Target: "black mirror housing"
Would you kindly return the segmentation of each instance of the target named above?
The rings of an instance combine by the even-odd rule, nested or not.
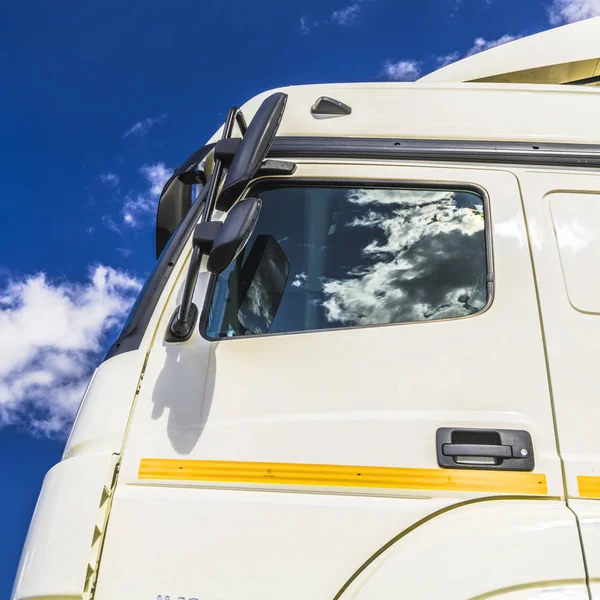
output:
[[[249,182],[255,176],[268,152],[279,127],[285,108],[287,100],[287,94],[279,92],[271,95],[264,100],[249,125],[243,137],[228,169],[222,189],[216,202],[216,208],[223,211],[229,210],[234,204],[242,193]]]
[[[261,200],[257,198],[246,198],[233,207],[215,237],[207,263],[207,270],[212,273],[218,274],[224,271],[235,259],[244,247],[255,228],[261,208]]]

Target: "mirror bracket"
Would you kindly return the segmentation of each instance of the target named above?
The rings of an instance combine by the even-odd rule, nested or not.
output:
[[[222,165],[227,168],[230,166],[236,153],[239,148],[243,138],[225,138],[218,141],[215,146],[214,155],[215,160],[220,160]]]
[[[178,177],[181,182],[186,185],[206,185],[206,177],[203,171],[196,170],[192,170],[181,174]]]
[[[180,342],[188,340],[191,336],[198,316],[198,309],[192,300],[203,256],[209,254],[212,249],[215,240],[223,224],[218,221],[200,223],[195,228],[193,236],[193,250],[184,287],[181,304],[176,310],[170,321],[165,338],[167,342]]]
[[[180,307],[175,310],[169,323],[165,337],[165,341],[171,343],[177,343],[187,341],[191,336],[194,330],[194,326],[198,316],[198,307],[193,303],[191,303],[187,322],[181,322],[178,317],[179,317]]]
[[[193,236],[193,246],[199,248],[203,255],[208,255],[211,251],[215,240],[223,224],[222,222],[214,221],[199,223],[195,228]]]

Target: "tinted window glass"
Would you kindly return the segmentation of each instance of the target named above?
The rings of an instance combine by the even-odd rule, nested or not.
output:
[[[483,200],[475,192],[414,189],[363,189],[303,187],[279,187],[253,192],[264,201],[258,224],[244,252],[230,268],[218,277],[211,304],[207,333],[212,338],[374,325],[462,317],[480,311],[487,303],[487,266]]]

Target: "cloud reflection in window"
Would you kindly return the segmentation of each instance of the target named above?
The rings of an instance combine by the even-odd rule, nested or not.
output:
[[[323,283],[325,316],[327,321],[343,326],[366,325],[459,317],[475,313],[484,307],[487,300],[483,202],[475,193],[427,190],[362,189],[347,191],[347,201],[363,208],[362,214],[345,223],[345,227],[357,228],[372,232],[372,239],[363,247],[361,264],[348,271],[347,277],[327,280]]]

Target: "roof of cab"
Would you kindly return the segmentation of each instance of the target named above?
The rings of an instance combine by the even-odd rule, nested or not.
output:
[[[276,91],[288,93],[287,105],[277,136],[349,137],[541,142],[549,143],[600,144],[600,128],[596,126],[600,96],[600,88],[575,86],[528,85],[478,83],[434,84],[418,83],[403,83],[321,84],[279,88],[259,94],[244,104],[242,108],[248,123],[266,96]],[[320,96],[330,96],[350,106],[352,110],[351,114],[316,118],[311,113],[311,107]],[[214,142],[222,136],[220,129],[209,141]]]

